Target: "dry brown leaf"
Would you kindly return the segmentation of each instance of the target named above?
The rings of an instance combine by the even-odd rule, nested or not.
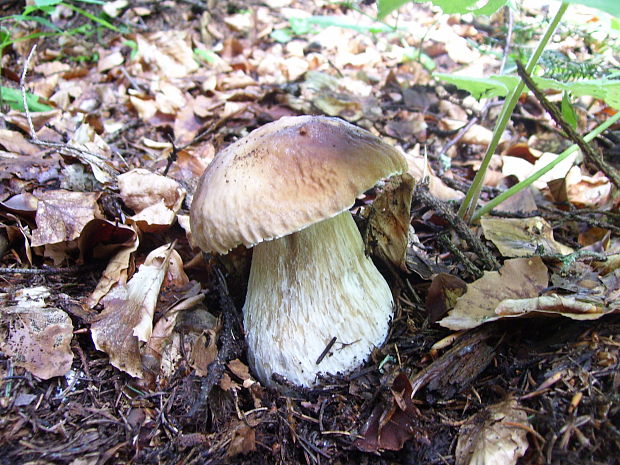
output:
[[[123,285],[126,283],[129,271],[131,254],[138,248],[139,242],[139,238],[138,234],[134,234],[133,240],[124,247],[117,251],[110,260],[99,281],[95,289],[85,302],[88,307],[93,308],[110,290],[113,286],[118,284]]]
[[[485,272],[483,277],[470,284],[465,294],[458,299],[454,309],[449,312],[448,316],[439,321],[440,325],[453,330],[469,329],[500,318],[495,311],[500,302],[506,299],[526,299],[538,296],[541,290],[547,287],[548,283],[547,269],[540,257],[508,259],[499,271]]]
[[[483,217],[480,221],[485,237],[493,243],[504,257],[525,257],[537,254],[557,254],[566,255],[574,252],[571,248],[559,243],[554,239],[552,226],[543,217],[519,218],[495,218]]]
[[[37,132],[41,129],[46,127],[44,126],[62,114],[61,110],[55,109],[45,112],[30,113],[30,120]],[[10,123],[16,126],[26,133],[29,133],[29,123],[25,113],[12,110],[7,114],[3,115],[5,122]],[[40,138],[42,134],[38,134]]]
[[[97,181],[103,184],[110,184],[114,182],[115,178],[115,170],[110,161],[112,158],[112,152],[109,146],[102,137],[97,134],[93,127],[86,123],[82,123],[73,133],[69,143],[75,146],[84,148],[88,153],[81,154],[79,160],[89,165]]]
[[[475,124],[467,130],[460,140],[461,143],[472,145],[478,145],[487,146],[490,144],[492,137],[492,131],[478,124]],[[445,118],[441,120],[441,125],[443,129],[451,131],[459,130],[468,123],[465,121],[459,121]],[[506,137],[502,138],[506,140]]]
[[[3,306],[0,316],[0,350],[10,356],[15,364],[23,367],[36,376],[43,379],[48,379],[55,376],[64,376],[71,368],[73,354],[70,346],[73,334],[73,326],[70,318],[65,312],[57,308],[46,306],[45,299],[51,295],[47,288],[41,286],[28,288],[17,291],[16,295],[17,305],[13,306]]]
[[[140,35],[135,36],[138,44],[139,55],[135,58],[157,69],[158,73],[162,74],[170,78],[184,78],[198,69],[198,64],[194,58],[189,31],[170,30]]]
[[[35,196],[38,200],[36,219],[37,228],[32,233],[32,247],[74,240],[78,237],[86,224],[93,219],[101,216],[100,210],[97,204],[100,193],[73,192],[64,190],[53,190],[42,192],[34,192]]]
[[[102,54],[97,63],[97,71],[102,73],[111,69],[124,63],[125,59],[123,55],[119,49],[114,51],[106,51]]]
[[[526,413],[513,398],[486,408],[477,414],[461,427],[455,453],[456,459],[456,465],[478,465],[482,464],[505,465],[515,465],[518,459],[524,455],[528,447],[527,430],[531,428]]]
[[[434,276],[428,291],[426,301],[426,305],[429,323],[434,323],[441,318],[450,310],[455,306],[457,299],[463,295],[467,288],[467,284],[462,280],[456,276],[446,273],[440,273]]]
[[[190,366],[195,369],[198,376],[207,376],[209,366],[216,358],[218,351],[216,340],[216,333],[212,330],[207,330],[204,334],[198,335],[196,339],[192,339],[191,347]]]
[[[551,181],[547,184],[556,202],[569,202],[578,208],[600,208],[606,205],[610,201],[611,195],[611,184],[608,178],[601,173],[597,173],[593,176],[583,176],[580,166],[573,166],[564,178]]]
[[[182,188],[177,181],[161,175],[139,168],[128,172],[118,176],[118,183],[121,197],[126,205],[138,213],[146,208],[157,204],[162,201],[166,207],[176,213],[180,208],[185,196],[185,189]]]
[[[41,148],[27,141],[25,137],[19,132],[6,129],[0,129],[0,144],[7,151],[22,155],[35,155],[41,152]]]
[[[226,453],[227,457],[232,457],[239,454],[245,454],[255,450],[256,448],[255,429],[244,423],[239,423],[238,427],[233,430],[233,435],[231,439],[230,444]]]
[[[151,252],[144,263],[126,285],[120,284],[109,292],[103,300],[104,309],[91,326],[91,332],[96,348],[105,352],[109,355],[111,364],[135,377],[141,378],[143,374],[140,346],[140,341],[145,342],[151,337],[153,324],[153,316],[159,293],[169,265],[171,256],[178,253],[169,247],[171,245],[165,245]]]
[[[244,381],[250,378],[249,367],[238,359],[234,359],[228,363],[228,367],[233,374],[239,378]]]
[[[434,196],[441,200],[447,201],[452,200],[459,200],[465,197],[463,193],[447,186],[439,177],[435,175],[426,158],[420,154],[420,144],[416,144],[413,150],[404,154],[408,164],[408,172],[414,179],[419,180],[425,177],[429,177],[429,192]]]
[[[421,427],[421,415],[413,401],[413,389],[411,383],[405,374],[401,373],[394,379],[391,389],[392,398],[391,405],[387,408],[381,404],[376,406],[363,428],[363,437],[356,440],[355,446],[362,451],[375,453],[381,450],[400,450],[406,441],[413,437],[422,442],[428,442],[427,435]]]
[[[129,5],[129,0],[116,0],[114,1],[107,1],[102,5],[102,9],[106,14],[112,18],[116,18],[121,12],[123,10]]]
[[[160,200],[159,202],[144,209],[135,215],[129,217],[130,222],[138,227],[142,231],[152,233],[164,232],[168,227],[174,223],[176,217],[175,213],[166,206],[163,200]]]
[[[161,384],[167,382],[176,371],[182,359],[183,352],[182,347],[182,335],[178,330],[179,316],[185,315],[202,302],[204,298],[199,284],[196,283],[184,292],[180,302],[168,310],[165,315],[160,318],[155,325],[151,336],[143,349],[142,359],[154,381],[156,375]],[[171,265],[168,270],[168,276],[170,276],[170,270],[175,267]],[[195,343],[191,343],[192,353],[195,347]],[[215,345],[215,355],[218,349]]]
[[[381,193],[369,208],[367,213],[368,223],[365,238],[366,246],[370,253],[377,256],[386,262],[406,271],[406,255],[407,249],[412,195],[415,181],[408,173],[398,176],[394,176],[387,181]]]

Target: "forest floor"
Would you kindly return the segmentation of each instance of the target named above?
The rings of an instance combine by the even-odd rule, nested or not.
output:
[[[464,225],[455,214],[488,146],[502,100],[477,100],[434,76],[438,72],[483,77],[514,66],[514,57],[525,56],[547,25],[552,12],[541,2],[525,2],[513,13],[503,9],[491,17],[446,15],[428,5],[408,4],[384,23],[376,21],[376,5],[284,0],[208,2],[111,2],[108,19],[115,31],[59,4],[48,20],[66,33],[35,35],[48,27],[38,21],[5,23],[16,40],[2,54],[3,85],[20,93],[20,86],[41,97],[41,107],[27,115],[3,104],[0,141],[0,464],[328,464],[468,464],[480,457],[497,464],[620,464],[620,319],[618,315],[620,232],[617,187],[587,160],[572,158],[478,224]],[[199,176],[219,150],[267,122],[298,114],[334,115],[367,129],[403,151],[416,182],[411,209],[411,240],[403,263],[377,262],[392,287],[396,308],[388,340],[355,372],[329,378],[312,390],[290,387],[287,395],[262,386],[249,371],[241,323],[251,251],[239,249],[224,257],[203,254],[191,244],[188,213]],[[531,94],[521,98],[488,172],[481,200],[488,201],[571,144]],[[545,71],[563,80],[562,72],[599,74],[618,65],[620,39],[607,31],[596,12],[575,7],[557,31],[542,64]],[[577,132],[586,133],[616,112],[597,99],[574,99]],[[472,307],[495,307],[507,298],[528,300],[524,318],[499,318],[469,314]],[[617,168],[620,127],[613,127],[591,145]],[[365,207],[377,192],[371,190],[354,207],[363,228]],[[23,2],[4,2],[10,15],[23,13]],[[533,279],[528,266],[543,276],[526,292]],[[469,329],[454,333],[456,319]]]

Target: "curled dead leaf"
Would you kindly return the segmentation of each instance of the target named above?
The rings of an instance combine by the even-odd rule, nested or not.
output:
[[[400,176],[395,176],[387,181],[381,193],[369,208],[367,213],[368,223],[365,236],[366,246],[370,253],[395,266],[406,271],[406,257],[410,219],[410,214],[412,195],[415,182],[412,176],[406,173]]]
[[[377,452],[381,450],[400,450],[406,441],[414,437],[419,441],[428,442],[427,435],[421,425],[421,416],[419,411],[412,401],[413,391],[410,381],[405,374],[401,373],[395,378],[391,388],[392,398],[387,408],[381,404],[376,406],[363,428],[363,437],[355,441],[355,446],[363,452]]]
[[[107,353],[111,364],[135,377],[141,378],[143,374],[140,342],[147,342],[151,337],[153,325],[153,317],[161,286],[166,276],[171,256],[177,254],[169,245],[165,245],[151,252],[146,261],[126,284],[119,284],[102,299],[104,309],[91,326],[91,334],[96,348]]]
[[[524,455],[528,447],[527,436],[527,431],[530,427],[526,412],[521,408],[515,399],[510,399],[486,408],[477,414],[461,427],[455,453],[456,459],[456,465],[474,465],[483,464],[506,465],[514,465],[520,457]]]

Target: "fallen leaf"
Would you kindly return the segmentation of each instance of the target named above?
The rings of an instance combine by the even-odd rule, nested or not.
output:
[[[0,129],[0,143],[7,151],[22,155],[36,155],[41,152],[41,148],[27,141],[25,137],[20,132],[4,129]]]
[[[73,335],[73,326],[70,318],[65,312],[57,308],[47,306],[45,301],[50,295],[50,291],[42,286],[22,289],[16,292],[15,298],[18,304],[14,306],[4,306],[0,312],[0,350],[10,356],[14,364],[25,368],[37,377],[44,379],[65,375],[71,368],[73,357],[70,345]]]
[[[428,291],[426,301],[426,305],[429,323],[434,323],[441,318],[450,310],[455,306],[457,299],[463,295],[467,288],[467,284],[461,279],[456,276],[451,275],[447,273],[440,273],[434,276]]]
[[[453,330],[469,329],[500,318],[495,311],[500,302],[506,299],[525,299],[539,296],[540,291],[547,287],[548,283],[547,269],[539,256],[529,258],[518,258],[507,260],[499,271],[485,272],[483,277],[475,281],[469,285],[465,294],[458,299],[454,309],[449,312],[448,316],[439,321],[440,325]]]
[[[420,154],[420,144],[416,144],[413,150],[405,153],[405,157],[408,164],[408,172],[414,179],[419,180],[426,177],[429,177],[429,192],[434,196],[441,200],[447,201],[452,200],[459,200],[465,197],[463,193],[447,186],[433,171],[426,158]]]
[[[394,176],[387,181],[380,194],[368,209],[366,214],[368,221],[365,237],[365,244],[370,253],[400,269],[407,270],[406,259],[412,195],[415,181],[408,173],[398,176]]]
[[[138,235],[134,234],[133,240],[116,252],[107,265],[95,289],[90,295],[86,301],[86,305],[91,308],[98,304],[101,299],[106,295],[114,285],[125,285],[129,273],[131,254],[136,251],[139,245]]]
[[[243,423],[240,423],[238,427],[233,430],[233,435],[231,439],[230,444],[226,453],[227,457],[232,457],[241,454],[245,454],[255,450],[256,448],[255,430],[250,426]]]
[[[52,191],[36,192],[34,194],[38,200],[36,218],[37,227],[32,233],[32,247],[74,240],[80,235],[85,225],[93,219],[102,216],[97,201],[101,193],[74,192],[63,190],[50,190]]]
[[[428,442],[427,436],[420,426],[421,420],[419,411],[412,401],[412,386],[405,374],[401,373],[395,379],[391,387],[392,399],[390,406],[386,409],[381,405],[377,405],[364,426],[363,438],[355,440],[355,445],[360,451],[376,453],[380,450],[400,450],[406,441],[414,437],[419,441]]]
[[[487,146],[490,144],[492,137],[492,131],[479,124],[474,124],[465,132],[460,140],[461,143],[471,145],[478,145]],[[459,130],[468,124],[466,121],[459,121],[445,118],[441,120],[441,125],[444,130],[453,131]],[[506,140],[506,137],[502,138]]]
[[[480,221],[485,237],[493,243],[504,257],[525,257],[543,254],[555,254],[566,255],[574,252],[571,248],[559,243],[554,239],[552,226],[543,217],[519,218],[491,218],[484,216]]]
[[[161,175],[156,174],[144,169],[135,169],[118,176],[118,184],[122,201],[137,213],[129,219],[142,230],[149,232],[158,232],[166,229],[176,220],[176,215],[182,204],[186,194],[185,189],[181,187],[177,181]]]
[[[194,339],[192,339],[191,345],[190,366],[196,370],[196,375],[201,376],[207,376],[209,366],[216,358],[218,351],[216,340],[216,332],[212,330],[208,330],[203,334],[199,335]]]
[[[143,374],[140,346],[140,341],[147,342],[151,336],[153,324],[153,317],[161,286],[164,280],[172,255],[177,254],[168,244],[151,252],[144,263],[126,285],[121,283],[111,290],[102,301],[105,308],[91,326],[91,334],[96,348],[107,353],[111,364],[135,377],[141,378]]]
[[[524,455],[528,447],[527,431],[531,428],[526,413],[513,398],[486,408],[477,414],[461,427],[455,453],[455,465],[477,465],[482,464],[505,465],[515,465],[518,459]]]
[[[142,61],[146,64],[156,68],[160,73],[169,78],[185,78],[190,74],[198,69],[198,64],[194,58],[193,51],[191,45],[190,31],[170,30],[147,34],[140,34],[136,36],[139,53],[136,59]]]
[[[244,381],[250,378],[249,369],[247,365],[242,362],[238,359],[234,359],[228,363],[228,367],[234,375]]]
[[[609,202],[611,195],[611,184],[608,178],[601,173],[597,173],[593,176],[587,176],[583,175],[579,166],[573,166],[569,171],[564,178],[550,181],[548,182],[549,188],[556,202],[569,202],[577,208],[599,208],[603,207]]]
[[[137,213],[145,209],[162,201],[166,207],[176,212],[180,207],[185,195],[185,190],[181,187],[177,181],[144,169],[138,168],[118,176],[118,184],[121,197],[126,205]]]

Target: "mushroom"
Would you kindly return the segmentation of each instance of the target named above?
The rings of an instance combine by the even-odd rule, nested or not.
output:
[[[380,180],[406,171],[407,164],[400,152],[370,133],[340,119],[320,116],[285,117],[260,127],[220,152],[201,177],[191,206],[190,221],[193,238],[201,250],[223,254],[241,244],[254,248],[246,298],[243,311],[249,362],[255,374],[265,385],[275,386],[272,376],[275,372],[298,386],[315,386],[318,373],[347,373],[366,361],[373,349],[383,343],[386,337],[394,306],[390,288],[365,251],[363,241],[349,210],[360,194],[371,188]]]

